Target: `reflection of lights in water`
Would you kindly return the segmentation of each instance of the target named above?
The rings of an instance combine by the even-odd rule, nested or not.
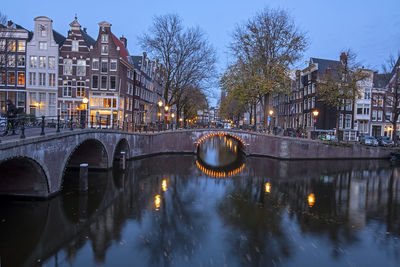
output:
[[[265,191],[266,193],[270,193],[271,189],[271,186],[269,182],[268,181],[265,185]]]
[[[196,162],[196,166],[204,173],[209,176],[216,178],[221,178],[230,177],[235,175],[241,172],[244,168],[245,167],[245,163],[244,163],[239,167],[233,170],[228,172],[220,171],[216,171],[209,169],[208,169],[202,165],[200,163],[197,159]]]
[[[235,154],[237,151],[237,146],[235,144],[234,149]]]
[[[308,203],[311,208],[315,203],[315,195],[312,193],[308,195]]]
[[[160,207],[161,203],[161,199],[160,195],[156,195],[155,198],[154,202],[155,206],[155,210],[158,211]]]
[[[167,191],[167,181],[168,180],[164,179],[162,181],[162,189],[164,192]]]

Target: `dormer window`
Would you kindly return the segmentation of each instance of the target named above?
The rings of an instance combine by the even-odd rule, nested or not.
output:
[[[108,45],[101,45],[101,54],[104,55],[108,55]]]
[[[108,35],[106,34],[102,34],[101,37],[101,43],[108,43]]]

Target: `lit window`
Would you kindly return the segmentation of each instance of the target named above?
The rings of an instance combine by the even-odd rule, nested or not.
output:
[[[8,43],[8,51],[16,51],[16,41],[14,40],[9,40]]]
[[[10,85],[14,85],[15,83],[15,72],[8,72],[8,84]]]
[[[6,76],[6,72],[3,71],[2,73],[1,71],[0,84],[6,84],[6,80],[7,80]]]
[[[18,72],[18,85],[23,86],[25,85],[25,73],[23,72]]]
[[[77,82],[76,95],[78,97],[84,97],[85,95],[85,82],[81,81],[79,81]]]
[[[47,50],[47,42],[39,42],[39,49],[42,50]]]
[[[79,51],[79,41],[75,40],[73,41],[72,42],[72,49],[70,50],[75,51]]]
[[[18,51],[20,52],[24,52],[26,48],[26,41],[19,40],[18,43]]]

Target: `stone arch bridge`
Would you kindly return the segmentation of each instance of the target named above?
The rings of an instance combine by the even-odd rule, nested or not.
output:
[[[239,141],[245,154],[251,156],[266,156],[281,159],[321,159],[388,158],[391,151],[387,149],[367,147],[359,145],[341,146],[335,146],[316,141],[301,139],[275,136],[257,133],[234,130],[204,129],[183,130],[155,133],[134,133],[100,129],[84,129],[71,132],[31,138],[15,141],[0,143],[0,195],[15,195],[19,196],[48,197],[62,190],[62,185],[65,169],[69,167],[77,167],[82,163],[88,163],[89,168],[102,169],[112,168],[114,160],[119,159],[121,151],[125,151],[128,159],[149,156],[164,153],[196,153],[198,145],[207,138],[217,135],[229,135]]]

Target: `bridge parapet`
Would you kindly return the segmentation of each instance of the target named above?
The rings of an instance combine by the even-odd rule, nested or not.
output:
[[[71,165],[78,165],[82,163],[89,163],[89,168],[112,168],[114,159],[123,151],[127,152],[128,158],[136,158],[165,153],[196,153],[198,145],[207,138],[219,135],[227,135],[237,139],[243,146],[246,155],[253,156],[264,156],[281,159],[356,159],[389,158],[391,149],[368,147],[356,144],[339,146],[317,141],[286,137],[274,136],[261,133],[248,132],[237,130],[215,129],[194,129],[149,133],[134,133],[108,129],[83,129],[49,135],[4,142],[0,144],[0,171],[16,158],[25,159],[35,163],[44,171],[42,179],[31,185],[29,190],[34,190],[28,195],[35,195],[43,197],[47,197],[61,190],[65,167]],[[26,194],[27,188],[22,188],[20,194]],[[43,189],[44,180],[47,185],[47,193]],[[35,186],[40,189],[35,192]],[[19,173],[20,177],[24,177],[22,173]],[[0,194],[4,193],[0,187]],[[37,169],[36,173],[41,173]]]

